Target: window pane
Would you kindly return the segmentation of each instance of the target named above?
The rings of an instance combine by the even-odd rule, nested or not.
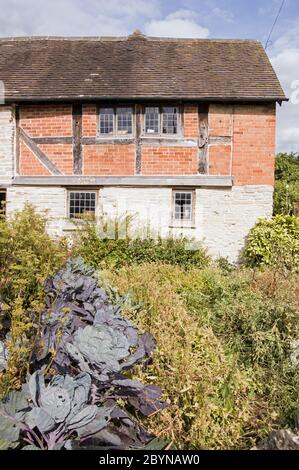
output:
[[[151,134],[155,133],[159,133],[159,107],[146,107],[145,110],[145,132]]]
[[[100,111],[100,133],[103,134],[109,134],[113,133],[114,129],[113,128],[114,112],[113,108],[101,108]]]
[[[117,114],[117,129],[118,133],[125,134],[131,134],[132,132],[132,108],[122,107],[121,108],[117,108],[116,112]]]
[[[175,212],[175,220],[186,221],[191,221],[192,219],[192,196],[191,192],[175,192],[175,208],[174,206]]]
[[[177,134],[178,130],[178,112],[177,107],[163,107],[163,133],[170,134]]]
[[[95,214],[96,196],[95,192],[69,192],[69,210],[70,218],[79,218],[83,214]]]

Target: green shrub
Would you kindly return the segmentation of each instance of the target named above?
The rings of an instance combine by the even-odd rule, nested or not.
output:
[[[197,245],[194,247],[191,241],[183,238],[152,238],[151,236],[143,238],[137,236],[132,238],[127,232],[125,238],[120,238],[120,231],[118,226],[115,234],[115,238],[102,237],[99,233],[97,225],[90,221],[85,221],[76,240],[74,250],[77,255],[82,256],[85,261],[95,267],[113,267],[118,268],[127,265],[156,262],[182,266],[186,268],[193,266],[204,267],[209,263],[209,258],[203,248]]]
[[[275,174],[276,184],[275,182],[274,199],[274,214],[299,215],[299,154],[279,154],[276,159]]]
[[[294,215],[299,216],[299,180],[295,182],[289,182],[281,180],[275,183],[274,196],[274,214],[281,214]]]
[[[8,387],[17,386],[21,383],[20,378],[27,364],[28,354],[32,346],[32,316],[39,315],[43,297],[43,284],[45,279],[55,272],[64,261],[67,255],[66,245],[63,240],[53,240],[46,232],[47,219],[45,214],[38,214],[31,205],[26,205],[22,211],[15,213],[11,219],[0,218],[0,300],[1,304],[0,319],[0,337],[4,336],[10,328],[9,355],[9,365],[6,376],[2,378],[0,390]]]
[[[141,369],[139,373],[142,380],[152,380],[163,389],[170,401],[170,407],[151,419],[152,429],[168,439],[173,440],[179,449],[185,448],[231,449],[250,448],[258,439],[277,427],[294,425],[299,396],[299,370],[290,362],[291,342],[299,337],[298,316],[298,306],[296,302],[296,291],[298,276],[288,279],[283,276],[274,276],[273,272],[252,272],[248,269],[234,270],[228,275],[223,269],[212,268],[183,270],[179,267],[154,264],[126,267],[114,272],[106,272],[108,279],[124,293],[129,291],[133,292],[136,301],[141,307],[128,313],[138,325],[154,334],[157,340],[157,351],[154,362],[147,371]]]
[[[281,215],[277,215],[270,220],[260,219],[255,226],[251,230],[249,234],[246,247],[243,254],[244,259],[247,265],[252,267],[259,266],[269,266],[288,271],[299,271],[299,220],[296,216]]]
[[[291,182],[295,182],[299,180],[299,154],[290,153],[290,154],[281,153],[277,155],[275,163],[275,177],[277,181],[282,180],[289,183]]]

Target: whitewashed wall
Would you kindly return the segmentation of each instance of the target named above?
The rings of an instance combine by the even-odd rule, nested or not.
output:
[[[15,130],[14,109],[10,106],[1,106],[0,109],[0,186],[4,186],[11,183],[13,177],[14,167],[14,148]]]
[[[269,186],[241,186],[230,189],[224,189],[200,188],[196,190],[195,222],[193,228],[173,228],[171,215],[172,207],[172,190],[168,188],[154,188],[106,187],[99,190],[98,214],[103,213],[111,217],[132,214],[133,218],[132,226],[134,230],[143,230],[147,229],[153,233],[165,236],[172,234],[176,236],[182,235],[202,242],[212,256],[217,257],[222,256],[227,257],[232,261],[237,261],[249,231],[259,217],[270,217],[272,213],[272,202],[273,188]],[[7,189],[7,211],[8,215],[21,208],[26,201],[32,203],[41,211],[48,210],[49,222],[49,232],[54,235],[68,234],[74,228],[67,218],[67,190],[60,187],[45,187],[13,186]]]

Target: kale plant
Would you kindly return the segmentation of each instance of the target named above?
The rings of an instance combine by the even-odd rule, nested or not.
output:
[[[33,448],[53,450],[60,449],[67,444],[70,439],[78,439],[82,441],[95,434],[105,427],[112,411],[110,406],[97,406],[89,403],[91,380],[90,376],[85,373],[80,374],[75,377],[55,375],[46,386],[42,371],[36,371],[29,379],[22,391],[10,393],[0,408],[0,438],[13,443],[19,441],[21,445],[25,443]]]
[[[95,271],[84,264],[81,258],[69,260],[63,269],[45,283],[46,299],[40,322],[36,329],[36,340],[30,366],[31,374],[21,391],[10,393],[0,405],[0,448],[15,447],[23,448],[54,449],[107,448],[111,449],[142,448],[152,441],[154,436],[146,431],[136,420],[137,415],[148,416],[165,407],[165,403],[160,400],[161,390],[154,385],[145,385],[130,377],[130,370],[138,363],[147,363],[155,346],[154,338],[148,333],[141,334],[132,323],[121,315],[121,300],[116,304],[106,292],[98,286]],[[7,354],[1,342],[0,347],[0,368],[5,369]]]
[[[130,321],[121,315],[121,309],[119,305],[112,305],[107,295],[103,289],[99,288],[92,268],[86,267],[80,257],[69,261],[64,269],[46,282],[47,297],[46,302],[47,307],[42,316],[42,322],[43,328],[37,354],[38,361],[42,361],[51,353],[53,357],[52,367],[59,373],[65,373],[71,370],[75,373],[86,372],[90,375],[97,391],[96,395],[100,401],[103,392],[108,396],[121,398],[137,411],[147,416],[159,410],[165,406],[159,399],[161,393],[159,389],[153,385],[145,386],[139,382],[128,378],[126,374],[135,364],[148,360],[155,346],[154,338],[148,333],[140,334]]]

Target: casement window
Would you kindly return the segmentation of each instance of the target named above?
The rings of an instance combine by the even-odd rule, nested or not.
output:
[[[180,118],[178,106],[146,106],[144,110],[144,134],[149,135],[162,134],[175,135],[179,133]]]
[[[173,222],[177,224],[190,225],[194,222],[194,212],[195,196],[194,191],[189,191],[173,190]]]
[[[95,191],[69,191],[68,203],[69,205],[69,217],[72,219],[79,219],[83,217],[81,216],[88,215],[94,217],[96,208],[97,196]]]
[[[133,132],[133,111],[132,107],[123,107],[101,107],[99,111],[99,133],[104,136],[111,135],[131,135]]]
[[[1,216],[5,215],[6,211],[6,190],[0,190],[0,216],[3,215]]]

